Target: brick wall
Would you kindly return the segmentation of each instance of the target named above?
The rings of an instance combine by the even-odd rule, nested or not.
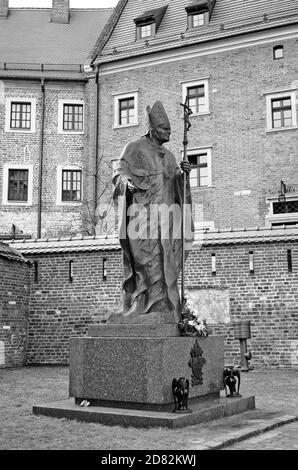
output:
[[[33,262],[38,261],[38,282],[34,282],[34,268],[32,273],[30,299],[30,317],[28,333],[28,346],[27,363],[68,363],[69,337],[77,335],[86,335],[89,323],[94,322],[100,322],[107,317],[107,313],[119,308],[121,301],[121,282],[122,274],[120,264],[120,252],[85,252],[37,255],[29,257]],[[107,280],[103,281],[103,259],[107,259]],[[69,274],[70,261],[72,261],[73,279],[70,283]]]
[[[288,242],[275,243],[237,244],[212,246],[204,245],[200,248],[194,248],[187,262],[186,275],[186,285],[190,287],[207,288],[218,287],[228,289],[230,300],[230,309],[231,321],[242,319],[251,320],[252,339],[248,341],[248,347],[253,353],[252,365],[268,367],[298,367],[298,263],[296,243]],[[69,336],[86,335],[88,324],[102,321],[121,304],[121,282],[122,278],[121,251],[115,250],[106,252],[101,251],[30,255],[32,261],[38,260],[39,283],[31,282],[30,305],[30,314],[27,363],[68,363]],[[225,362],[237,364],[240,362],[239,341],[234,339],[232,323],[225,325],[218,325],[213,328],[213,333],[225,334]],[[288,249],[292,249],[293,267],[292,272],[288,272],[287,253]],[[249,273],[249,251],[254,252],[254,274]],[[107,258],[107,281],[102,279],[102,266],[103,258]],[[211,273],[211,254],[216,254],[216,276]],[[69,282],[69,260],[73,260],[73,281]]]
[[[0,256],[0,368],[5,367],[14,367],[26,364],[27,327],[28,323],[29,305],[30,279],[30,264],[7,259]]]
[[[125,144],[143,135],[146,131],[146,105],[159,99],[163,102],[171,123],[172,131],[171,141],[167,146],[180,161],[183,138],[183,123],[181,117],[182,82],[209,78],[210,90],[210,114],[190,117],[192,126],[188,135],[190,148],[211,147],[212,169],[212,187],[193,189],[193,202],[203,206],[203,221],[215,221],[215,227],[246,226],[265,225],[265,217],[268,212],[266,197],[271,193],[278,193],[281,179],[288,184],[297,184],[298,162],[296,156],[298,145],[298,132],[296,128],[267,133],[266,112],[266,92],[291,89],[297,85],[297,58],[295,52],[297,44],[295,39],[281,41],[284,47],[284,60],[273,60],[273,46],[278,44],[277,40],[267,43],[188,59],[109,73],[105,66],[105,74],[100,77],[100,87],[99,104],[101,112],[99,126],[100,146],[99,153],[105,157],[102,167],[102,179],[112,179],[108,163],[119,156]],[[113,128],[113,94],[130,92],[139,89],[139,107],[138,111],[139,125],[125,128]],[[113,66],[118,64],[115,59]]]

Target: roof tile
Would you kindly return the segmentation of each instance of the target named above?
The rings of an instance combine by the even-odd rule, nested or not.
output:
[[[51,22],[51,9],[17,9],[11,8],[10,13],[7,19],[0,19],[0,42],[1,48],[0,61],[11,63],[26,63],[75,64],[83,64],[114,9],[109,8],[87,9],[82,10],[76,9],[70,9],[70,20],[69,24],[61,24]]]
[[[98,54],[98,62],[106,62],[116,60],[112,50],[117,49],[117,60],[134,55],[148,54],[157,51],[179,47],[227,37],[237,34],[263,30],[278,26],[298,23],[298,0],[249,0],[217,0],[214,9],[210,25],[197,29],[187,30],[187,15],[185,8],[193,3],[188,0],[174,0],[170,2],[157,0],[128,0],[124,9],[117,23],[114,18],[115,27],[109,39],[102,49],[98,49],[96,54],[94,50],[94,57]],[[132,19],[142,15],[144,11],[164,6],[169,4],[163,20],[155,37],[150,39],[150,49],[145,47],[144,42],[135,40],[135,25]],[[180,41],[182,32],[184,40]]]

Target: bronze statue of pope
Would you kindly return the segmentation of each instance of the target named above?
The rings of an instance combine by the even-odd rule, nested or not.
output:
[[[126,145],[121,154],[118,167],[113,177],[115,205],[122,197],[122,209],[119,222],[119,239],[123,255],[123,311],[110,317],[108,322],[127,323],[178,323],[181,312],[181,302],[178,286],[178,278],[181,271],[182,249],[181,227],[178,237],[174,232],[175,221],[179,218],[177,214],[167,219],[169,225],[168,230],[163,230],[162,212],[169,208],[179,208],[182,215],[183,193],[183,171],[188,175],[190,171],[189,161],[182,161],[179,168],[174,155],[163,145],[170,140],[171,130],[170,123],[161,101],[156,101],[152,107],[147,106],[149,129],[146,135]],[[187,211],[187,224],[191,229],[188,234],[190,250],[193,229],[191,211]],[[189,183],[187,179],[186,201],[189,206],[191,202]]]

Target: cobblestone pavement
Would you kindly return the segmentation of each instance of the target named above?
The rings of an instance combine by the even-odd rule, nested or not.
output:
[[[276,429],[264,433],[248,439],[227,447],[222,450],[298,450],[298,421],[290,424],[282,426]]]

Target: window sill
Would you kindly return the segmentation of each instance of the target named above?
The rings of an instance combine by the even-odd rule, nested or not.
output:
[[[211,185],[212,186],[191,186],[190,189],[193,190],[200,190],[200,191],[204,190],[215,189],[215,186]]]
[[[58,134],[61,135],[84,135],[84,130],[82,131],[68,131],[58,130]]]
[[[278,128],[266,129],[266,133],[285,132],[283,131],[297,130],[298,128],[298,126],[294,126],[290,127]]]
[[[71,202],[65,201],[66,202],[61,201],[57,201],[56,204],[56,205],[61,207],[70,206],[75,207],[73,206],[78,206],[78,207],[82,205],[82,201],[75,202]]]
[[[192,113],[189,117],[191,118],[199,116],[204,116],[211,115],[211,112],[209,111],[205,111],[207,112],[196,113]],[[181,119],[184,119],[184,117],[185,116],[181,115]]]
[[[2,204],[4,206],[12,206],[10,207],[25,206],[25,207],[27,206],[29,207],[33,205],[31,201],[27,202],[15,201],[3,201]]]
[[[36,132],[35,129],[28,130],[24,129],[15,129],[5,128],[5,132],[10,133],[28,134],[34,134]]]
[[[114,124],[113,129],[119,129],[131,127],[139,126],[139,123],[130,123],[132,124],[119,125],[115,125]]]

